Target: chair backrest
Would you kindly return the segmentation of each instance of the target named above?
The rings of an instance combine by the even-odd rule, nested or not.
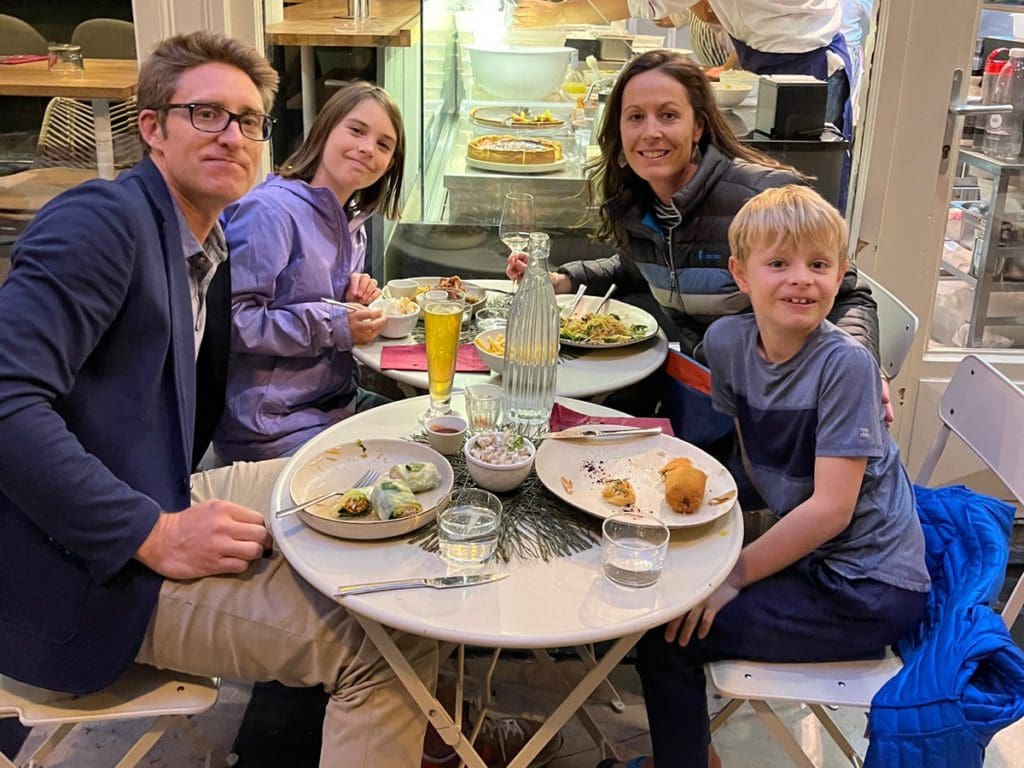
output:
[[[18,18],[4,14],[0,14],[0,54],[47,54],[48,50],[47,41],[36,29],[26,22]]]
[[[72,33],[71,43],[82,46],[83,57],[90,58],[137,59],[134,25],[128,21],[105,18],[94,18],[81,22]]]
[[[33,168],[97,168],[94,119],[91,104],[87,101],[61,97],[55,97],[49,102],[45,111],[33,164]],[[137,125],[137,101],[134,96],[122,102],[111,102],[110,115],[115,167],[130,167],[139,162],[142,156],[142,144]]]
[[[1020,505],[1024,503],[1024,391],[986,361],[974,355],[967,355],[961,361],[941,398],[939,412],[942,425],[925,459],[917,478],[918,484],[924,485],[928,483],[951,434],[956,434],[1007,487]],[[1024,604],[1024,575],[1022,575],[1001,613],[1007,626],[1011,626]]]
[[[902,301],[876,281],[863,272],[859,275],[871,288],[877,307],[880,336],[879,341],[881,368],[886,378],[891,380],[898,374],[911,348],[918,326],[918,318]]]

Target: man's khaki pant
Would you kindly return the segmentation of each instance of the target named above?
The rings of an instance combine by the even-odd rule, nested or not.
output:
[[[322,686],[331,694],[324,720],[320,765],[324,768],[419,766],[426,720],[391,669],[358,624],[342,607],[307,584],[275,550],[272,558],[257,561],[242,575],[209,577],[186,582],[166,581],[136,661],[188,673],[257,682],[273,680],[295,687]],[[285,458],[257,463],[240,463],[193,476],[193,502],[211,498],[227,499],[267,514],[273,483],[286,462]],[[428,689],[433,689],[437,673],[437,642],[393,631],[393,638]]]

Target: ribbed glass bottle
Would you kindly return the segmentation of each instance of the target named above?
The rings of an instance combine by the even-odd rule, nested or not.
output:
[[[531,233],[528,247],[529,263],[512,302],[507,323],[503,378],[504,386],[504,409],[513,429],[527,437],[546,433],[556,391],[559,327],[559,312],[547,267],[550,245],[547,233]]]

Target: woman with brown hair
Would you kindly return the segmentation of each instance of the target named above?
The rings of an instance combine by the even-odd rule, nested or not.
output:
[[[359,388],[352,346],[374,340],[385,322],[381,312],[367,308],[353,309],[326,302],[323,298],[365,305],[380,295],[376,281],[366,274],[366,220],[377,211],[392,219],[398,217],[406,138],[399,109],[387,91],[366,82],[353,82],[335,93],[317,117],[303,145],[267,180],[225,211],[223,225],[231,256],[232,300],[232,332],[226,408],[214,439],[219,457],[231,460],[260,460],[289,453],[323,429],[353,413],[383,402],[382,398]]]
[[[796,171],[738,141],[716,103],[710,83],[698,65],[685,56],[666,50],[653,50],[632,60],[619,76],[609,96],[597,140],[602,154],[588,167],[591,200],[599,206],[598,239],[612,244],[618,253],[604,259],[570,262],[551,275],[557,292],[572,292],[583,282],[591,293],[601,293],[614,281],[622,294],[648,289],[673,324],[683,352],[700,357],[700,345],[707,327],[719,317],[751,310],[747,297],[739,291],[727,268],[730,253],[727,232],[733,217],[747,200],[767,188],[808,181]],[[859,339],[877,355],[877,320],[873,299],[851,263],[829,319]],[[526,266],[523,258],[509,257],[508,276],[517,280]],[[637,270],[645,282],[636,284]]]

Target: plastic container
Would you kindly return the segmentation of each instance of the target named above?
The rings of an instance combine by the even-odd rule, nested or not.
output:
[[[1024,128],[1024,48],[1012,48],[1009,53],[1009,60],[998,74],[992,96],[994,103],[1013,104],[1014,110],[1009,114],[993,114],[988,116],[983,147],[985,153],[994,158],[1006,161],[1015,161],[1020,154],[1022,142],[1022,128]]]
[[[506,333],[503,379],[505,391],[505,413],[513,429],[528,438],[548,432],[548,423],[554,402],[556,389],[559,327],[559,311],[547,266],[551,240],[546,233],[535,232],[530,235],[528,250],[529,263],[511,305]]]
[[[996,82],[999,74],[1008,60],[1009,48],[997,48],[992,51],[987,58],[984,66],[981,84],[981,104],[995,104],[994,98]],[[967,116],[964,123],[964,130],[973,132],[974,138],[974,146],[980,150],[983,146],[987,120],[986,116],[975,117]]]

